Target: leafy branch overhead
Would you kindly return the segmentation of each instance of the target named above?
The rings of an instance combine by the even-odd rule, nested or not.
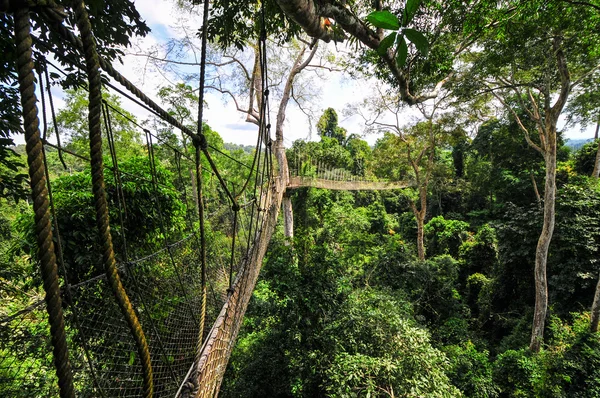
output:
[[[410,41],[423,56],[427,56],[429,49],[429,45],[425,36],[420,32],[407,26],[413,19],[420,4],[420,0],[408,0],[406,6],[403,11],[401,19],[396,15],[387,10],[379,11],[374,11],[367,16],[367,20],[373,25],[378,28],[393,31],[384,38],[377,49],[378,54],[383,55],[391,48],[395,47],[394,52],[397,65],[401,68],[405,66],[408,54],[408,46],[406,39]]]

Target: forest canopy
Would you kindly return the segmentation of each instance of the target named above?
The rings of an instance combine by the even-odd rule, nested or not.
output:
[[[132,0],[87,1],[97,54],[108,64],[140,58],[146,70],[163,77],[148,93],[163,113],[114,88],[116,81],[101,70],[101,112],[90,104],[91,86],[80,51],[59,36],[43,5],[31,9],[34,79],[37,85],[40,142],[51,207],[44,219],[52,233],[61,305],[68,326],[63,338],[78,354],[72,355],[76,389],[83,395],[140,395],[148,383],[146,369],[154,366],[157,396],[175,395],[179,378],[183,379],[221,315],[241,293],[235,290],[257,252],[259,275],[250,300],[228,335],[237,337],[218,394],[227,397],[600,397],[600,142],[600,2],[563,0],[499,1],[477,0],[259,0],[170,1],[179,26],[153,31]],[[53,396],[57,393],[44,300],[48,290],[40,271],[39,198],[31,196],[27,171],[33,163],[32,144],[18,146],[24,131],[19,82],[12,1],[0,6],[0,396]],[[106,242],[98,232],[98,159],[103,162],[102,187],[110,228],[112,259],[132,300],[131,313],[140,319],[154,358],[147,362],[119,316],[112,294]],[[360,98],[343,98],[345,108],[332,104],[339,95],[323,89],[341,76],[361,85]],[[57,1],[64,29],[79,34],[79,21],[68,1]],[[227,124],[256,138],[257,146],[224,140]],[[232,114],[216,129],[207,114],[224,103]],[[572,135],[579,126],[596,131],[576,146]],[[96,146],[90,143],[90,124],[96,116],[101,134]],[[300,120],[306,139],[288,139]],[[140,76],[126,64],[120,70],[132,80]],[[155,44],[145,48],[137,41],[148,35]],[[92,150],[103,147],[94,164]]]

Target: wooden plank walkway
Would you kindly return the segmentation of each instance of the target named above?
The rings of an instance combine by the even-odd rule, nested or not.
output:
[[[310,187],[334,190],[383,190],[402,189],[413,185],[405,182],[380,182],[358,181],[337,181],[317,178],[296,176],[294,177],[290,177],[289,184],[287,185],[287,189],[292,189],[304,187]]]

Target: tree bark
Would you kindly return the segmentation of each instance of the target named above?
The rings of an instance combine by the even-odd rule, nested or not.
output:
[[[340,2],[331,1],[301,0],[275,0],[279,6],[287,16],[298,24],[309,36],[329,42],[333,38],[322,22],[322,18],[333,18],[343,30],[371,49],[376,50],[379,46],[382,38],[377,31],[370,28],[368,24]],[[398,67],[394,52],[390,49],[380,56],[398,82],[398,91],[403,101],[410,105],[421,103],[429,99],[436,98],[443,85],[447,83],[449,76],[439,81],[432,91],[418,95],[411,93],[408,75]]]
[[[415,203],[411,201],[409,203],[415,217],[417,224],[417,247],[418,257],[421,261],[425,260],[424,230],[424,223],[426,212],[426,194],[424,201],[422,195],[420,199],[421,205],[421,210],[417,210]]]
[[[538,205],[541,205],[541,197],[538,188],[537,183],[535,179],[534,174],[532,170],[530,170],[530,175],[532,183],[536,197]]]
[[[539,352],[543,338],[548,302],[547,271],[546,271],[549,245],[553,234],[555,223],[556,177],[556,129],[554,125],[548,132],[548,143],[545,154],[545,158],[546,174],[545,181],[543,227],[537,244],[536,253],[534,274],[536,291],[535,296],[534,318],[533,321],[530,348],[533,352]]]
[[[285,237],[287,238],[286,245],[289,245],[292,241],[294,236],[293,225],[294,227],[293,216],[293,211],[292,204],[290,196],[287,193],[283,198],[284,224],[284,229]]]
[[[553,234],[555,222],[557,148],[557,121],[567,101],[571,88],[570,74],[562,46],[562,36],[556,35],[552,41],[552,45],[561,81],[560,93],[554,105],[550,108],[549,101],[549,94],[546,94],[545,121],[537,120],[538,128],[541,133],[541,141],[542,147],[536,147],[544,154],[546,173],[545,180],[543,226],[537,245],[534,274],[536,294],[530,348],[534,352],[539,352],[543,339],[548,302],[547,267],[548,250]],[[528,138],[528,143],[535,147]]]
[[[590,328],[592,332],[596,333],[598,330],[599,321],[600,317],[600,276],[595,291],[595,293],[591,311],[591,317]]]
[[[598,179],[600,176],[600,143],[599,141],[595,160],[594,167],[592,174],[592,177]],[[600,127],[600,119],[597,123],[595,134],[595,140],[598,141],[598,134]]]
[[[423,214],[419,214],[417,217],[417,242],[418,256],[421,261],[425,260],[425,254],[424,237],[424,212],[419,212]]]

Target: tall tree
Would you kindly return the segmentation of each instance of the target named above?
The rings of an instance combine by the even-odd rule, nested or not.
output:
[[[337,140],[340,145],[342,145],[345,143],[347,132],[345,128],[338,126],[338,116],[336,111],[332,108],[327,108],[322,115],[319,120],[317,124],[317,130],[318,134],[322,137],[328,137]]]
[[[481,47],[475,48],[464,59],[471,62],[469,83],[479,82],[486,92],[491,92],[496,99],[517,122],[528,144],[544,157],[545,169],[545,185],[543,197],[544,219],[543,227],[537,244],[535,266],[535,306],[530,345],[531,350],[538,352],[543,340],[548,303],[548,294],[546,270],[548,251],[554,230],[555,220],[557,150],[557,124],[572,91],[599,66],[600,56],[595,49],[600,39],[597,27],[600,17],[594,7],[559,0],[555,1],[506,2],[501,8],[513,10],[512,17],[488,29],[485,36],[480,42]],[[529,127],[529,120],[534,127]]]

